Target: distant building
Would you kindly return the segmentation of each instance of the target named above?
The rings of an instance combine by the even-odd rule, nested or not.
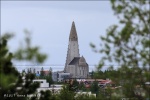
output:
[[[58,72],[60,71],[56,72],[53,72],[52,74],[52,78],[54,82],[61,82],[65,80],[66,79],[70,78],[70,73]]]
[[[56,94],[59,93],[63,86],[64,85],[52,84],[49,88],[49,83],[46,82],[46,79],[34,79],[33,82],[39,82],[40,84],[39,88],[37,88],[37,90],[38,96],[42,96],[41,95],[40,91],[45,91],[50,90],[51,92]],[[33,95],[30,95],[31,98]]]
[[[82,56],[81,58],[79,52],[78,38],[76,30],[75,24],[76,23],[72,22],[72,25],[69,38],[69,42],[67,54],[65,66],[64,71],[66,73],[70,73],[72,79],[73,78],[87,78],[89,73],[89,67],[84,57]]]
[[[67,79],[70,78],[70,73],[58,73],[58,82],[61,82],[65,80],[63,79]]]
[[[51,72],[52,71],[46,70],[44,70],[39,72],[42,73],[43,71],[44,76],[49,76]]]
[[[53,72],[52,75],[52,80],[55,82],[59,81],[58,80],[58,72]]]
[[[38,73],[34,74],[37,76],[35,77],[40,77],[40,74]]]

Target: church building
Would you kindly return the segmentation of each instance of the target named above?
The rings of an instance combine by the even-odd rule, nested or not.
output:
[[[72,24],[70,32],[69,41],[67,54],[65,66],[64,71],[66,73],[70,73],[72,79],[73,78],[87,78],[89,73],[89,67],[84,57],[82,56],[80,57],[79,51],[78,38],[76,29],[75,24],[73,21]]]

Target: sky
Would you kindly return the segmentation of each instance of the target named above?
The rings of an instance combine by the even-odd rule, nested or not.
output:
[[[95,45],[99,46],[101,42],[99,37],[106,34],[106,30],[110,26],[117,23],[117,20],[112,11],[110,1],[1,1],[1,36],[7,32],[12,32],[16,35],[8,43],[11,52],[15,52],[23,40],[25,36],[23,31],[26,29],[32,33],[32,46],[39,46],[42,53],[46,53],[48,55],[48,59],[42,64],[46,68],[51,67],[55,71],[59,70],[63,70],[65,65],[67,50],[69,40],[69,36],[72,22],[74,21],[76,26],[78,37],[79,48],[80,56],[84,56],[86,60],[90,67],[90,71],[95,69],[95,65],[97,65],[101,58],[103,54],[93,52],[92,48],[90,47],[90,43],[94,43]],[[14,62],[18,70],[25,68],[26,62]]]

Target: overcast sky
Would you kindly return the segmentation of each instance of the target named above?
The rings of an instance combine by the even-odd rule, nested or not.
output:
[[[18,47],[21,41],[23,40],[24,36],[23,29],[27,29],[32,32],[32,45],[41,47],[40,51],[47,54],[48,58],[43,65],[51,65],[54,71],[58,70],[62,70],[64,67],[67,51],[69,35],[71,27],[72,21],[76,22],[75,23],[78,36],[79,44],[80,56],[84,56],[87,62],[90,66],[90,70],[94,70],[94,65],[97,65],[101,57],[101,54],[97,54],[93,52],[89,44],[92,42],[99,46],[100,42],[101,42],[99,38],[102,35],[106,34],[106,29],[111,25],[117,23],[117,20],[112,11],[111,6],[109,1],[1,1],[1,33],[3,34],[7,32],[13,32],[15,33],[15,37],[8,43],[11,52],[15,51]],[[15,62],[15,65],[25,65],[25,63]],[[16,67],[20,68],[19,66]]]

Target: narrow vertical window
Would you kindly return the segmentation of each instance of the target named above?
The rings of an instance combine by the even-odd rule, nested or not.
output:
[[[81,74],[81,69],[80,71],[80,76]]]
[[[83,77],[84,75],[84,69],[83,71]]]

